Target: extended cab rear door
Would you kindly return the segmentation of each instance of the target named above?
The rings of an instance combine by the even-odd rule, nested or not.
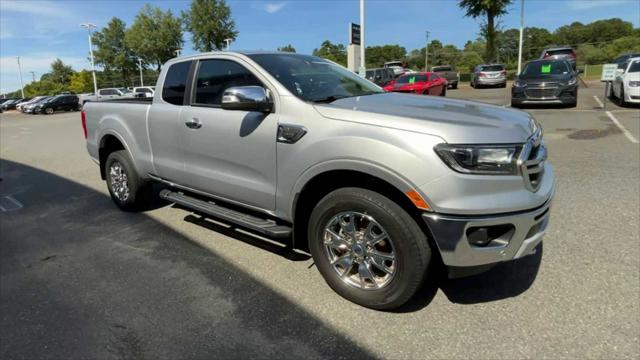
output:
[[[184,125],[180,123],[180,114],[185,107],[188,78],[191,73],[193,61],[184,61],[170,64],[162,80],[163,88],[156,92],[154,99],[147,116],[147,125],[155,175],[173,182],[178,182],[184,178],[184,160],[183,151],[180,141],[182,136],[181,131]]]

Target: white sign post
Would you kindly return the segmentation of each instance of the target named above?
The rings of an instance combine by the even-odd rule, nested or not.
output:
[[[615,78],[618,66],[617,64],[604,64],[602,68],[601,82],[605,82],[605,88],[603,100],[603,109],[606,110],[606,104],[609,85]]]

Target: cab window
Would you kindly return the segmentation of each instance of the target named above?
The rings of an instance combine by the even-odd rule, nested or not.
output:
[[[222,96],[225,90],[231,87],[244,86],[263,86],[263,84],[248,70],[243,66],[231,60],[213,59],[201,61],[199,65],[198,70],[195,87],[195,91],[194,104],[217,106],[221,105]]]

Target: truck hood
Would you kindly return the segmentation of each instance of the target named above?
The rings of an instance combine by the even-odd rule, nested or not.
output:
[[[317,111],[327,118],[423,133],[438,136],[449,143],[471,144],[476,143],[525,143],[537,125],[528,113],[521,111],[478,102],[420,95],[393,93],[386,93],[340,99],[328,104],[314,104]]]

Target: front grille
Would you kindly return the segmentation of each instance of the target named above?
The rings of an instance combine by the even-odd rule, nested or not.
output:
[[[526,188],[533,192],[537,191],[540,187],[544,173],[544,167],[547,156],[547,153],[545,145],[542,139],[541,131],[537,131],[528,141],[523,150],[519,161],[521,174],[522,174]]]
[[[525,91],[527,97],[532,98],[540,99],[551,98],[555,98],[557,95],[557,88],[527,88]]]

